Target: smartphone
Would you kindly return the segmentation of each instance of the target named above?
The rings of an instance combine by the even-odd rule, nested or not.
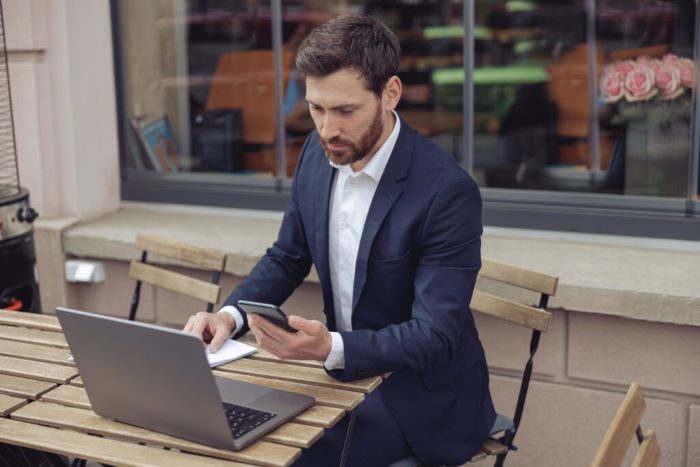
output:
[[[271,304],[255,302],[243,300],[237,300],[236,305],[246,313],[249,313],[259,315],[267,319],[286,331],[294,333],[298,331],[287,324],[287,315],[278,307]]]

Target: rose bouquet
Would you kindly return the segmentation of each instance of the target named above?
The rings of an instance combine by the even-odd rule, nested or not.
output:
[[[653,104],[655,120],[672,118],[678,116],[689,115],[690,107],[690,95],[695,85],[695,64],[691,59],[683,58],[668,53],[660,59],[643,56],[634,59],[615,62],[604,67],[600,84],[602,101],[617,107],[617,115],[612,119],[612,123],[621,123],[637,116],[643,115],[650,111],[650,106],[643,103],[650,102],[659,103],[666,102],[666,104]]]

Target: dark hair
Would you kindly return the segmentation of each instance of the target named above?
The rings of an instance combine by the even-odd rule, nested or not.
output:
[[[296,67],[301,76],[324,77],[345,68],[350,68],[356,71],[364,78],[367,88],[380,97],[387,80],[398,72],[400,52],[399,42],[395,34],[385,25],[367,15],[350,14],[337,17],[313,30],[304,40],[298,50],[296,57]]]

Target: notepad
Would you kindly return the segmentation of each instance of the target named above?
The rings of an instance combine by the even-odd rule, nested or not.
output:
[[[232,339],[228,339],[216,353],[211,353],[208,346],[205,350],[210,367],[214,367],[233,361],[251,354],[257,351],[255,347],[242,343]]]

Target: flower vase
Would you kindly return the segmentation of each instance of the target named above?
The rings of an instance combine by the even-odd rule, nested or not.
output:
[[[673,102],[636,103],[638,107],[626,122],[625,194],[670,197],[683,197],[687,195],[688,172],[691,140],[689,119],[681,109]]]

